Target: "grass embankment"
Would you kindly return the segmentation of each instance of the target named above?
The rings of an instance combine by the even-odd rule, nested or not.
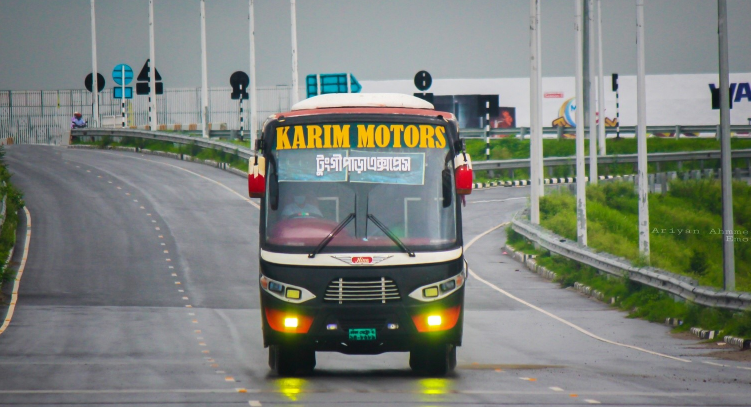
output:
[[[111,137],[105,136],[94,142],[74,142],[73,144],[95,145],[101,148],[114,147],[136,147],[140,149],[144,149],[188,155],[203,160],[209,160],[226,163],[232,167],[244,171],[248,172],[248,163],[240,157],[237,153],[231,154],[216,149],[202,148],[194,144],[183,144],[152,140],[146,140],[138,138],[123,138],[121,142],[114,142]]]
[[[24,207],[23,197],[21,192],[11,184],[10,180],[12,175],[8,170],[3,160],[5,153],[4,147],[0,146],[0,182],[4,182],[4,186],[0,183],[0,196],[7,196],[6,203],[6,217],[0,232],[0,286],[5,283],[13,280],[15,275],[15,271],[5,267],[5,262],[11,249],[15,244],[18,221],[18,210]]]
[[[557,282],[563,287],[571,287],[577,282],[584,284],[602,292],[607,300],[615,298],[614,307],[629,312],[629,317],[646,319],[652,322],[662,323],[668,318],[676,318],[683,321],[683,325],[674,329],[678,331],[686,331],[695,326],[713,330],[723,330],[723,335],[732,335],[747,338],[751,337],[751,311],[739,312],[707,307],[692,303],[675,301],[667,294],[656,289],[629,280],[601,274],[595,269],[558,256],[551,256],[549,252],[537,250],[520,235],[509,228],[507,244],[526,253],[535,254],[538,264],[557,273]]]
[[[721,188],[719,180],[674,180],[666,194],[649,194],[651,266],[695,278],[703,286],[722,287],[722,253]],[[637,196],[632,183],[616,182],[587,186],[587,223],[588,242],[590,247],[626,258],[637,264],[641,262],[638,249],[638,207]],[[735,221],[734,229],[742,241],[735,243],[736,285],[740,291],[751,291],[751,188],[746,183],[735,181],[733,185],[733,206]],[[570,239],[576,239],[575,196],[563,189],[546,195],[540,202],[541,223],[544,227]]]
[[[703,138],[683,138],[679,139],[659,138],[648,138],[647,143],[648,153],[714,150],[720,150],[719,140]],[[491,139],[490,160],[529,158],[529,139],[522,140],[515,138]],[[559,157],[576,155],[574,139],[544,139],[543,144],[543,157]],[[632,138],[621,138],[620,140],[608,139],[606,143],[606,155],[637,154],[636,139]],[[598,175],[618,175],[635,173],[634,164],[611,164],[598,166]],[[482,161],[486,160],[484,139],[467,139],[466,144],[467,150],[470,154],[473,161]],[[496,171],[496,176],[492,180],[507,179],[529,179],[529,170],[514,170],[513,176],[507,171]],[[552,175],[546,171],[543,177],[569,177],[574,176],[573,169],[565,166],[554,167]],[[751,139],[733,138],[731,142],[731,149],[751,149]],[[660,163],[660,171],[678,171],[678,162]],[[695,162],[683,162],[681,170],[686,171],[701,168],[701,163]],[[719,168],[719,160],[706,160],[705,164],[706,168]],[[480,183],[489,180],[485,173],[478,172],[475,179]],[[733,167],[745,167],[745,159],[733,161]],[[655,163],[649,165],[649,172],[654,174],[658,169]],[[589,154],[588,140],[585,140],[585,153]]]
[[[721,194],[719,182],[707,180],[673,181],[667,194],[649,194],[651,265],[696,279],[702,285],[722,287],[722,273]],[[595,269],[561,258],[538,252],[540,264],[559,273],[561,285],[568,286],[580,282],[603,292],[607,298],[618,297],[617,307],[631,311],[632,316],[645,318],[654,322],[662,322],[669,317],[684,319],[684,330],[696,325],[706,329],[724,329],[727,334],[751,337],[751,312],[737,313],[674,301],[670,296],[656,289],[623,279],[603,277]],[[645,264],[638,251],[638,216],[637,197],[632,184],[623,182],[589,186],[587,190],[587,208],[588,242],[590,247],[629,259],[635,264]],[[736,286],[739,291],[751,291],[751,186],[736,181],[733,185],[735,230],[740,232],[739,237],[748,239],[735,244]],[[576,240],[575,197],[564,190],[546,195],[541,201],[540,208],[542,226],[570,239]],[[519,248],[530,251],[530,247],[520,235],[510,232],[509,242]]]

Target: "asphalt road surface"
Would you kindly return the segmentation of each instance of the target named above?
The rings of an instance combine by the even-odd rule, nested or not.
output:
[[[712,359],[698,342],[674,339],[664,326],[626,318],[625,314],[534,275],[503,253],[504,227],[473,241],[466,254],[473,274],[468,281],[463,345],[458,351],[458,369],[447,378],[424,378],[411,373],[406,352],[363,357],[319,352],[315,374],[303,378],[277,378],[267,368],[267,352],[262,346],[257,277],[258,204],[246,198],[246,180],[207,166],[141,154],[32,146],[8,146],[6,160],[14,174],[13,182],[23,190],[32,221],[30,248],[13,320],[0,338],[0,405],[227,405],[467,405],[698,405],[751,405],[751,364]],[[497,188],[473,192],[464,211],[465,243],[502,223],[526,205],[527,188]]]

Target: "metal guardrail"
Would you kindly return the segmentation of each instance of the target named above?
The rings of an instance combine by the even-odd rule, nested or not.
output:
[[[86,128],[71,130],[71,138],[88,137],[131,137],[191,145],[193,144],[199,147],[217,149],[232,154],[236,154],[246,160],[253,156],[253,150],[248,148],[216,140],[165,132],[131,129]],[[706,151],[655,153],[648,154],[648,162],[665,162],[707,160],[720,160],[720,150]],[[473,170],[479,171],[529,168],[529,159],[474,161]],[[598,164],[637,163],[637,154],[625,154],[621,155],[598,156]],[[544,157],[544,166],[574,166],[576,159],[573,155],[568,157]],[[732,159],[742,158],[751,159],[751,149],[732,151]],[[584,161],[588,163],[590,157],[586,156]]]
[[[719,133],[719,125],[703,125],[689,126],[674,125],[670,126],[647,126],[647,134],[674,133],[680,135],[684,134],[707,133]],[[520,127],[518,128],[499,128],[491,129],[487,134],[489,137],[500,136],[508,136],[521,137],[528,136],[530,132],[529,127]],[[543,127],[543,134],[554,134],[561,138],[565,134],[571,134],[575,133],[575,127]],[[481,128],[465,128],[460,130],[460,138],[480,138],[486,136],[485,130]],[[733,125],[730,132],[741,133],[751,133],[751,125]],[[620,134],[636,134],[636,126],[620,126]],[[605,127],[605,134],[616,134],[616,127]]]
[[[706,160],[720,160],[720,150],[706,150],[704,151],[682,152],[652,153],[648,154],[648,162],[652,163],[657,162],[666,162]],[[478,161],[472,162],[473,170],[480,171],[502,169],[521,169],[530,168],[529,159],[513,159],[509,160],[498,160]],[[623,154],[617,155],[598,156],[597,160],[598,164],[612,164],[637,163],[637,154]],[[568,157],[548,157],[544,158],[544,166],[572,166],[576,164],[576,156],[570,156]],[[732,159],[743,158],[751,159],[751,149],[745,149],[743,150],[732,150]],[[585,156],[585,163],[589,163],[589,156]]]
[[[524,211],[517,214],[511,222],[513,230],[551,252],[592,267],[612,275],[633,280],[698,304],[734,310],[751,310],[751,293],[724,291],[698,285],[696,281],[690,278],[651,267],[635,267],[628,260],[606,253],[599,253],[590,248],[555,234],[522,218]]]
[[[71,130],[71,139],[83,137],[91,137],[95,138],[104,137],[126,137],[137,138],[190,145],[194,145],[203,148],[215,149],[230,154],[235,154],[239,157],[247,160],[254,155],[253,150],[248,148],[232,144],[200,137],[195,137],[164,132],[130,129],[85,128],[87,129],[77,129]]]

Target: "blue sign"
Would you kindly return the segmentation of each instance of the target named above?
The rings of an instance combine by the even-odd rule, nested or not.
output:
[[[122,98],[123,88],[124,87],[114,87],[113,90],[113,98],[118,99]],[[133,88],[131,87],[125,87],[125,98],[128,99],[132,99],[133,97]]]
[[[347,87],[347,75],[349,75],[350,81],[350,87],[349,91],[352,93],[359,93],[361,90],[361,86],[354,76],[353,74],[339,73],[333,74],[311,74],[306,77],[306,82],[307,96],[308,98],[319,94],[319,87],[320,89],[320,94],[345,93],[349,93]],[[320,85],[318,82],[320,77]]]
[[[133,72],[130,66],[124,64],[120,64],[113,68],[112,75],[113,79],[117,85],[128,85],[132,81],[133,77]],[[124,72],[122,71],[124,67]]]

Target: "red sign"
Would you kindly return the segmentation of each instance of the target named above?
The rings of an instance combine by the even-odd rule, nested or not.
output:
[[[544,98],[564,98],[564,93],[562,92],[545,92],[544,94]]]
[[[374,261],[372,257],[352,257],[351,260],[352,264],[370,264]]]

